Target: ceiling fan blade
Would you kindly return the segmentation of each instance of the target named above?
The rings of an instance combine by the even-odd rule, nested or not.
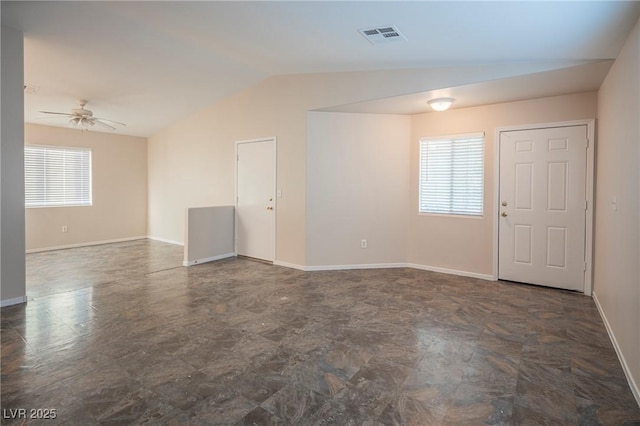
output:
[[[43,111],[39,111],[40,113],[49,114],[60,115],[67,116],[71,117],[75,115],[74,114],[66,113],[57,112]]]
[[[93,117],[94,120],[99,120],[108,122],[112,123],[126,127],[126,124],[112,120],[97,117]]]
[[[39,120],[59,120],[64,119],[67,117],[71,117],[71,115],[67,115],[69,116],[59,116],[41,117],[37,117],[34,119]]]
[[[111,130],[116,130],[116,128],[98,119],[93,119],[92,122],[98,125],[108,129]]]

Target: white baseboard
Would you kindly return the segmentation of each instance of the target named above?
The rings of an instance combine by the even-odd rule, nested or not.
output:
[[[225,254],[219,255],[211,257],[200,259],[190,261],[184,260],[183,262],[183,266],[187,267],[192,266],[198,264],[209,262],[222,259],[231,257],[235,257],[237,255],[234,253],[227,253]]]
[[[152,240],[181,246],[184,246],[184,243],[176,241],[163,238],[159,237],[149,236],[144,237],[151,240]]]
[[[307,271],[306,267],[305,266],[291,263],[274,260],[273,265],[278,266],[286,267],[289,268],[303,271]]]
[[[326,271],[349,270],[375,269],[398,268],[410,268],[454,275],[476,278],[491,281],[496,281],[495,276],[488,274],[481,274],[473,272],[463,271],[418,264],[406,263],[387,263],[365,264],[328,265],[324,265],[306,266],[279,261],[274,261],[274,265],[286,267],[310,272],[313,271]]]
[[[99,241],[79,243],[59,246],[46,247],[42,248],[31,249],[27,249],[25,253],[34,253],[66,249],[82,247],[115,243],[146,239],[146,236],[137,236],[135,237],[129,237],[117,239]]]
[[[474,278],[491,281],[496,281],[496,279],[493,275],[489,274],[482,274],[473,272],[457,270],[426,265],[408,263],[406,267],[440,273],[455,275]]]
[[[21,297],[16,298],[8,299],[0,301],[0,307],[6,307],[19,304],[26,303],[27,301],[27,297],[26,295]]]
[[[610,339],[615,349],[632,392],[639,406],[640,406],[640,388],[633,378],[629,367],[619,345],[602,307],[594,291],[592,295],[597,308],[602,318]]]
[[[407,267],[407,264],[403,263],[380,263],[378,264],[361,264],[339,265],[329,265],[307,266],[305,268],[306,271],[326,271],[349,270],[377,269],[396,268],[400,268]]]

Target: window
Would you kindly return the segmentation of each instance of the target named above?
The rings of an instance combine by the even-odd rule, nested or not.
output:
[[[91,190],[91,149],[46,146],[25,146],[25,207],[83,206],[92,205]]]
[[[432,213],[481,216],[483,212],[483,173],[484,133],[478,133],[434,138],[424,138],[420,140],[419,210],[420,213]]]

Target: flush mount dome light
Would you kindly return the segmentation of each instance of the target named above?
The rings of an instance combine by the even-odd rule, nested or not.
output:
[[[435,99],[429,100],[428,103],[433,110],[438,111],[444,111],[448,109],[452,104],[455,100],[456,99],[450,98],[437,98]]]

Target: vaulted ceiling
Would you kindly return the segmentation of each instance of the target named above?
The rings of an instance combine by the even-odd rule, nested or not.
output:
[[[107,2],[1,1],[2,24],[24,31],[25,41],[25,84],[37,88],[37,94],[25,95],[25,119],[29,122],[54,125],[65,125],[44,117],[38,110],[69,111],[80,97],[89,100],[88,108],[99,116],[128,123],[120,133],[149,136],[175,121],[273,75],[513,63],[531,63],[533,72],[540,64],[551,63],[559,72],[511,82],[510,91],[501,97],[496,95],[497,86],[466,87],[467,105],[490,103],[520,96],[537,97],[568,90],[566,82],[582,81],[579,90],[596,90],[619,51],[640,14],[640,1],[519,2],[393,1],[296,1]],[[376,45],[369,43],[357,29],[395,25],[408,41]],[[396,98],[384,106],[349,106],[345,110],[412,113],[421,112]]]

